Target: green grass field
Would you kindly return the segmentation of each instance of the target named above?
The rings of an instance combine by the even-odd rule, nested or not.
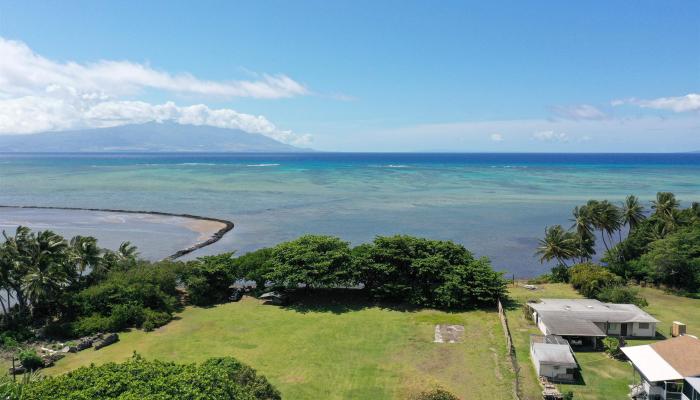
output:
[[[439,385],[466,399],[511,399],[513,375],[506,357],[503,333],[496,311],[476,311],[453,313],[428,310],[404,311],[365,306],[358,302],[347,309],[306,304],[288,308],[266,305],[253,298],[245,297],[242,301],[209,308],[188,308],[178,315],[178,319],[153,332],[147,333],[137,330],[121,334],[119,343],[97,351],[90,349],[60,360],[55,367],[45,370],[44,374],[59,374],[85,365],[125,360],[135,351],[147,358],[187,362],[201,361],[212,356],[234,356],[263,373],[282,392],[284,399],[390,399],[405,398],[417,392]],[[465,326],[465,342],[456,344],[433,344],[434,325],[438,323],[460,324]]]
[[[529,356],[529,333],[541,333],[533,324],[525,319],[520,306],[529,299],[542,298],[580,298],[579,294],[568,285],[560,284],[537,285],[538,291],[532,291],[519,287],[510,289],[511,296],[517,304],[508,311],[508,318],[520,366],[520,373],[523,390],[523,400],[541,399],[541,391],[534,368]],[[580,366],[585,385],[560,385],[560,391],[574,391],[575,399],[596,400],[627,398],[628,385],[632,383],[632,368],[628,363],[610,359],[602,352],[579,352],[575,354]],[[645,310],[661,321],[657,328],[658,333],[668,336],[672,321],[679,320],[688,324],[688,333],[700,335],[700,300],[671,295],[657,289],[641,288],[641,294],[650,304]],[[650,341],[628,340],[628,345],[644,344]]]

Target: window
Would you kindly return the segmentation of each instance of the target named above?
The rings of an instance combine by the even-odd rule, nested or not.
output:
[[[639,323],[638,327],[640,328],[638,329],[649,329],[650,324],[648,323]]]
[[[613,331],[618,329],[618,324],[616,323],[609,323],[609,330],[613,330]]]

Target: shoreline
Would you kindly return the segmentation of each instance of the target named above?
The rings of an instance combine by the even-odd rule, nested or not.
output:
[[[82,207],[35,206],[6,205],[0,205],[0,208],[7,209],[13,208],[22,209],[68,210],[73,211],[82,211],[105,212],[135,214],[176,217],[191,219],[195,224],[199,222],[223,224],[224,225],[205,240],[196,243],[186,248],[177,251],[169,256],[165,257],[164,260],[175,260],[183,256],[215,243],[221,239],[224,235],[233,229],[235,225],[232,221],[216,218],[183,213],[172,213],[157,211],[129,210],[121,209],[92,208]]]

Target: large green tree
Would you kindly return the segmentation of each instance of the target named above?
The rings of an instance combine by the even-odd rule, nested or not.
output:
[[[312,235],[304,235],[295,240],[278,244],[272,251],[271,263],[272,269],[265,278],[276,284],[292,288],[303,286],[308,288],[319,287],[335,287],[353,284],[350,268],[351,262],[351,251],[348,243],[332,236]]]

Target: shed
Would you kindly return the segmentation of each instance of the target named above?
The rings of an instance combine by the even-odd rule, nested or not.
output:
[[[546,377],[551,380],[557,381],[570,382],[575,380],[575,374],[578,366],[570,346],[567,341],[560,336],[552,335],[543,336],[541,335],[531,335],[530,346],[531,359],[539,376]]]

